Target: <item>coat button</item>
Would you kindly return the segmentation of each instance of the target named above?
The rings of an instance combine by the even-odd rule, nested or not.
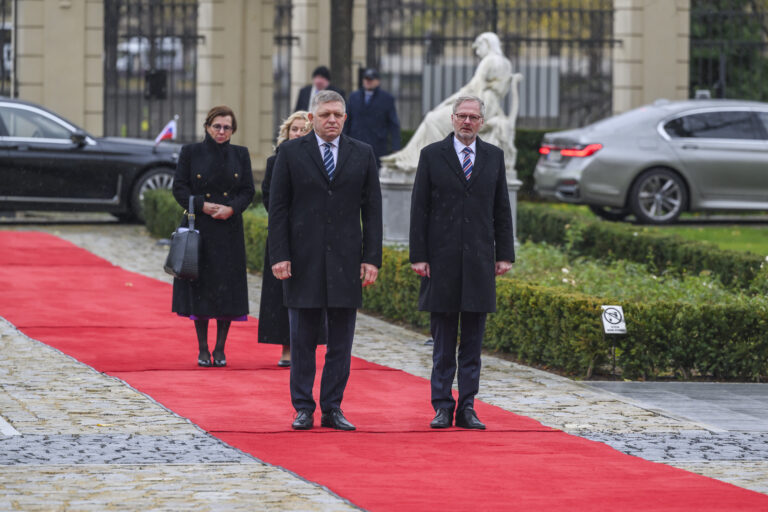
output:
[[[224,192],[223,195],[224,197],[228,197],[228,193],[226,192]]]
[[[329,244],[327,247],[327,252],[331,252],[331,247]]]
[[[331,224],[332,222],[331,218],[328,218],[327,220],[327,224]]]
[[[205,196],[206,198],[210,198],[211,196],[211,194],[210,193],[206,193]]]
[[[202,178],[201,174],[197,174],[197,179],[201,179]]]
[[[470,221],[470,219],[468,218],[464,218],[464,222],[467,223],[471,222]]]
[[[329,189],[328,191],[328,195],[331,196],[333,195],[333,191]]]

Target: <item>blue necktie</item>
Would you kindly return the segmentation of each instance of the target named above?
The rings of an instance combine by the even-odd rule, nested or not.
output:
[[[331,149],[334,144],[327,142],[323,144],[324,150],[323,161],[328,174],[329,180],[332,180],[335,169],[335,166]]]
[[[470,156],[472,152],[472,148],[466,147],[461,151],[464,155],[462,163],[462,167],[466,180],[469,180],[473,170],[473,165]]]

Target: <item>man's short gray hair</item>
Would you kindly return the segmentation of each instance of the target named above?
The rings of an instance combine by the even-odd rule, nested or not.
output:
[[[315,114],[320,104],[332,102],[341,102],[344,111],[346,114],[346,104],[344,98],[338,92],[326,89],[318,92],[312,97],[310,105],[310,111]]]
[[[465,102],[469,102],[469,101],[478,103],[480,107],[481,116],[485,118],[485,110],[486,112],[485,104],[482,99],[476,96],[468,95],[460,96],[454,101],[452,113],[455,114],[460,106]]]

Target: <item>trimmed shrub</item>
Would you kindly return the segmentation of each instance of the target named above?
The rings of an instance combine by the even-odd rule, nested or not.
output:
[[[515,166],[517,173],[518,179],[522,181],[520,192],[521,197],[531,197],[534,195],[533,190],[534,182],[533,175],[539,156],[539,150],[544,134],[553,130],[544,130],[524,129],[516,128],[515,135],[515,146],[518,150]]]
[[[143,207],[145,218],[145,224],[151,235],[157,238],[170,238],[172,234],[181,223],[184,210],[175,200],[169,190],[156,189],[144,192]]]
[[[548,204],[523,202],[518,204],[518,224],[517,231],[519,239],[548,243],[563,247],[573,255],[609,260],[623,259],[645,264],[651,272],[658,273],[670,272],[679,275],[693,274],[697,275],[703,272],[712,272],[724,285],[735,288],[749,289],[753,280],[758,276],[763,260],[761,256],[743,252],[723,250],[711,243],[685,240],[678,236],[647,231],[636,225],[609,222],[560,210]]]

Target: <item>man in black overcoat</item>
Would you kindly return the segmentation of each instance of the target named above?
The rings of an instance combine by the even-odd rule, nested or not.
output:
[[[393,96],[380,88],[380,78],[378,72],[372,68],[368,68],[363,75],[363,87],[351,93],[347,106],[348,118],[344,126],[344,133],[354,138],[370,144],[373,148],[378,163],[380,166],[380,157],[397,151],[401,148],[400,125],[396,110]]]
[[[302,110],[306,111],[310,111],[310,103],[315,94],[323,90],[330,90],[338,92],[344,99],[345,93],[343,90],[336,87],[331,84],[331,74],[329,69],[325,66],[319,66],[312,71],[311,83],[301,88],[298,93],[297,100],[295,105],[294,112]]]
[[[284,282],[284,301],[289,310],[291,358],[290,387],[292,403],[297,412],[292,427],[299,430],[312,428],[315,403],[312,393],[315,376],[315,354],[318,326],[324,312],[327,318],[327,350],[320,391],[321,425],[341,430],[355,430],[354,426],[343,415],[340,407],[350,370],[351,353],[357,308],[362,307],[362,287],[375,283],[382,258],[382,219],[380,186],[373,150],[369,145],[343,135],[342,130],[346,116],[344,99],[335,91],[322,91],[314,96],[309,116],[314,130],[305,136],[283,143],[277,156],[271,184],[268,244],[273,274]]]
[[[455,131],[443,140],[427,146],[421,151],[412,194],[410,229],[410,260],[413,268],[422,278],[419,300],[419,310],[431,311],[430,322],[433,341],[433,368],[431,378],[431,399],[436,415],[431,424],[434,429],[451,427],[455,410],[456,427],[484,429],[473,408],[474,398],[478,391],[481,363],[481,351],[487,313],[496,311],[495,276],[506,274],[514,260],[514,239],[503,152],[500,148],[482,141],[476,136],[483,124],[485,107],[481,99],[473,96],[461,96],[453,105],[452,123]],[[456,353],[459,325],[461,329],[461,341],[458,348],[458,403],[453,399],[452,386],[457,367]]]

